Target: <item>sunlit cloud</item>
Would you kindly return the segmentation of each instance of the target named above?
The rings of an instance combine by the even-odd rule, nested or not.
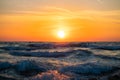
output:
[[[102,0],[96,0],[100,3],[102,3]]]

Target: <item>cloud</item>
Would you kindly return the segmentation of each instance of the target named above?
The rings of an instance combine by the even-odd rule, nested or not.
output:
[[[37,19],[35,20],[39,20],[43,19],[41,20],[47,19],[45,20],[54,19],[58,19],[56,18],[65,19],[83,19],[97,21],[95,20],[100,21],[104,22],[102,21],[109,22],[115,22],[119,23],[120,21],[120,10],[103,11],[97,10],[71,10],[63,8],[52,6],[53,7],[49,6],[48,6],[32,11],[15,11],[13,10],[11,14],[0,14],[1,17],[5,18],[9,17],[8,18],[11,16],[16,17],[15,19],[17,19],[17,15],[19,19],[20,18],[24,17],[25,19],[26,21],[26,19],[29,20],[30,18],[34,20]],[[22,20],[21,18],[20,20]]]

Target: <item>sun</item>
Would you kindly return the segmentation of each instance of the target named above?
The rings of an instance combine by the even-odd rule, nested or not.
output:
[[[60,30],[60,32],[59,30],[57,34],[59,38],[64,38],[65,36],[65,32],[62,30]]]

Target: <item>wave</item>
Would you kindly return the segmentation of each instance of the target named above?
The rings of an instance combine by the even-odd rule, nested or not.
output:
[[[29,60],[25,60],[17,62],[16,66],[15,64],[15,69],[17,72],[18,73],[21,75],[28,76],[32,76],[42,72],[45,72],[46,70],[46,69],[38,65],[35,61]]]
[[[20,52],[16,51],[11,51],[10,54],[16,56],[26,56],[39,57],[52,57],[56,58],[61,57],[65,57],[71,54],[73,51],[61,52],[22,52],[18,51]]]
[[[110,73],[108,72],[114,71],[120,69],[119,67],[115,67],[107,65],[100,63],[87,63],[83,64],[79,64],[70,66],[66,66],[60,69],[60,72],[63,73],[69,72],[78,74],[91,75],[100,75],[106,73]]]
[[[11,63],[7,62],[0,62],[0,70],[3,70],[13,67],[13,65]]]
[[[49,70],[51,71],[44,72],[40,74],[36,75],[36,76],[29,79],[27,80],[70,80],[72,79],[68,76],[60,73],[56,70]]]

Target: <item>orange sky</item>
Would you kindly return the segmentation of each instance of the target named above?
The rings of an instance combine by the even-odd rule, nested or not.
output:
[[[6,3],[6,6],[4,1],[4,7],[8,7],[3,10],[5,11],[2,10],[0,14],[0,41],[39,41],[58,42],[63,42],[82,41],[120,41],[120,11],[119,9],[115,10],[115,9],[108,10],[90,9],[88,8],[86,9],[87,6],[82,9],[78,9],[79,7],[83,7],[83,5],[79,6],[68,5],[67,2],[65,6],[59,5],[55,6],[57,5],[54,3],[48,5],[46,1],[47,6],[46,4],[45,6],[45,2],[43,6],[37,7],[39,6],[36,2],[36,6],[29,9],[29,5],[28,3],[28,8],[25,10],[22,9],[23,5],[19,6],[12,7],[13,6],[11,5],[15,3],[14,0],[13,1],[10,6],[10,4]],[[57,34],[59,30],[63,30],[65,33],[65,37],[62,39],[59,38],[59,36],[57,36]],[[16,3],[19,4],[23,4],[19,2],[17,2]],[[11,7],[13,8],[8,9],[9,7]],[[14,7],[18,8],[16,9],[14,9]],[[105,1],[103,0],[102,4]],[[79,0],[75,0],[77,1]]]

